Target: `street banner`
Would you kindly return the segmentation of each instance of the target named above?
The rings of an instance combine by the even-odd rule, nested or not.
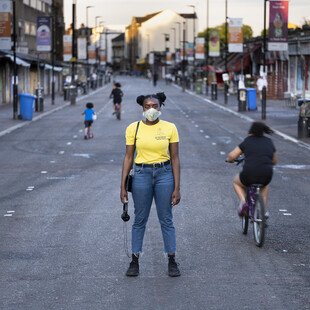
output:
[[[11,32],[12,34],[11,27],[11,1],[9,0],[0,0],[0,49],[7,50],[11,50],[12,45],[11,38]]]
[[[64,35],[63,38],[63,60],[66,61],[70,61],[72,57],[72,36],[70,35]]]
[[[51,17],[49,16],[38,16],[37,19],[36,43],[36,50],[39,52],[50,52],[52,48],[51,43],[52,43],[51,22]]]
[[[219,32],[216,30],[212,30],[210,31],[209,40],[209,56],[212,57],[219,57],[220,55],[220,41]]]
[[[243,51],[243,35],[242,28],[243,22],[242,18],[230,18],[229,21],[229,36],[228,43],[229,41],[228,48],[228,52],[231,53],[242,53]]]
[[[83,37],[79,37],[77,40],[78,57],[79,60],[86,60],[87,58],[87,39]]]
[[[202,37],[197,37],[195,41],[195,58],[197,59],[204,60],[205,58],[205,39]]]
[[[171,65],[172,63],[172,53],[170,52],[166,52],[166,63],[167,65]]]
[[[96,62],[96,47],[93,43],[92,45],[89,45],[88,48],[88,63],[91,64],[95,64]]]
[[[194,61],[194,43],[192,42],[187,42],[186,45],[186,50],[187,60],[190,61]]]
[[[289,4],[288,0],[270,0],[269,28],[269,32],[268,37],[269,35],[268,50],[271,51],[288,51],[288,4]]]
[[[100,58],[100,64],[102,65],[106,65],[107,59],[105,50],[100,50],[99,54]]]

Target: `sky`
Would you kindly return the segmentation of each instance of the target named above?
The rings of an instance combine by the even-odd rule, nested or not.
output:
[[[225,22],[225,0],[76,0],[77,16],[77,27],[82,23],[86,23],[86,11],[88,11],[88,15],[89,27],[94,27],[97,15],[97,24],[101,21],[109,28],[120,29],[130,24],[131,20],[133,16],[141,16],[167,9],[171,9],[178,13],[193,13],[193,8],[187,5],[194,5],[198,18],[198,30],[201,31],[206,28],[207,20],[207,1],[209,1],[209,27],[215,26]],[[243,18],[243,23],[251,26],[255,35],[259,35],[263,28],[264,0],[227,0],[228,8],[228,17],[235,18]],[[290,0],[289,9],[289,22],[294,24],[301,25],[305,18],[310,21],[310,0]],[[72,0],[64,0],[64,9],[66,28],[69,26],[72,20]],[[87,10],[85,6],[94,6]],[[267,16],[268,14],[268,1],[267,3]]]

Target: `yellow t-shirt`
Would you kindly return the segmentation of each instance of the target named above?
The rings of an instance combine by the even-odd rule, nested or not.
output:
[[[138,130],[136,140],[136,154],[135,163],[141,163],[148,164],[164,162],[170,159],[169,150],[169,144],[179,142],[179,138],[177,129],[175,124],[166,121],[160,120],[157,124],[153,125],[147,125],[140,121],[139,129]],[[126,130],[126,145],[134,145],[135,134],[138,122],[134,122],[129,125]]]

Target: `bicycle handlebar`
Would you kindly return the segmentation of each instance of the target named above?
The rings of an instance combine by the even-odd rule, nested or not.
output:
[[[232,163],[236,163],[236,165],[238,165],[244,161],[245,159],[245,157],[244,156],[240,156],[232,161],[225,160],[225,162]]]

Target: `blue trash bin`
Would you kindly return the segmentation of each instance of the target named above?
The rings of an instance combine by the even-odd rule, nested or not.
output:
[[[256,99],[256,89],[254,88],[247,88],[247,104],[248,110],[253,111],[253,110],[257,110]]]
[[[20,95],[19,93],[20,101],[20,110],[21,118],[24,120],[32,120],[34,107],[34,103],[36,98],[37,97],[33,95],[28,93],[21,93]]]

